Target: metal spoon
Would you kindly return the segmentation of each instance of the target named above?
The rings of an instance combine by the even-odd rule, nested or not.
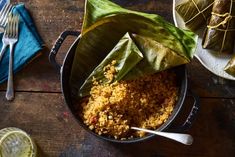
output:
[[[146,129],[135,127],[131,127],[132,130],[142,131],[154,134],[160,136],[170,139],[171,139],[175,141],[179,142],[186,145],[191,145],[193,142],[193,137],[191,135],[187,134],[176,133],[160,132]]]

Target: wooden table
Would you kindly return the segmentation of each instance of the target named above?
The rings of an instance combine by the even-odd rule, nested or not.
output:
[[[16,97],[12,103],[5,100],[5,94],[6,84],[0,85],[0,128],[10,127],[11,126],[18,127],[28,132],[35,140],[40,152],[40,156],[45,157],[80,157],[109,157],[154,157],[183,156],[187,157],[191,156],[206,157],[218,157],[222,156],[231,157],[235,157],[235,82],[225,80],[216,76],[209,72],[195,59],[188,65],[190,89],[200,96],[201,100],[201,108],[197,118],[193,126],[189,132],[195,139],[193,146],[185,146],[163,138],[157,137],[152,140],[142,143],[126,145],[114,144],[99,140],[82,129],[70,113],[64,102],[60,86],[59,75],[50,64],[48,61],[48,53],[54,42],[61,32],[66,29],[75,30],[80,30],[83,14],[84,0],[22,0],[30,10],[40,33],[44,40],[47,48],[43,51],[43,55],[35,60],[17,74],[15,79]],[[172,0],[115,0],[120,4],[128,8],[145,12],[156,13],[163,16],[169,21],[173,22],[172,17]],[[58,57],[58,61],[62,61],[67,49],[74,39],[68,39],[64,45]],[[178,119],[178,126],[183,119],[184,121],[186,111],[183,111]],[[188,96],[185,106],[189,108],[192,102]]]

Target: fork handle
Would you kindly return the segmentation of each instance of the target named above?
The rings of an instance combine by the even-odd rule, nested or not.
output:
[[[7,45],[3,43],[3,44],[0,54],[0,63],[1,61],[3,56],[6,50]]]
[[[6,98],[8,101],[12,101],[14,98],[14,93],[13,78],[13,44],[10,44],[10,48],[9,63],[9,68],[8,79],[7,90],[6,94]]]

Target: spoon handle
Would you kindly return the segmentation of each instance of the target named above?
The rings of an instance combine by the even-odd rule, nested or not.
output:
[[[154,134],[160,136],[170,139],[174,140],[175,141],[179,142],[186,145],[191,145],[193,142],[193,137],[191,135],[187,134],[174,133],[162,132],[155,131],[141,128],[133,127],[131,127],[131,129],[139,131],[142,131]]]

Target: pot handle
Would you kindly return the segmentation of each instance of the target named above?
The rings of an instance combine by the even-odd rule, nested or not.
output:
[[[188,96],[191,96],[194,100],[194,102],[191,110],[189,115],[184,123],[179,127],[173,130],[179,132],[183,132],[188,131],[191,127],[194,120],[195,120],[200,108],[200,100],[198,96],[193,93],[193,92],[189,90],[188,92]]]
[[[50,52],[49,56],[49,60],[51,64],[55,67],[57,71],[60,71],[61,67],[61,66],[58,62],[57,64],[56,57],[56,56],[65,39],[69,36],[73,36],[78,37],[80,34],[80,32],[76,31],[71,31],[65,30],[65,31],[61,33],[59,37],[57,39],[55,43]]]

